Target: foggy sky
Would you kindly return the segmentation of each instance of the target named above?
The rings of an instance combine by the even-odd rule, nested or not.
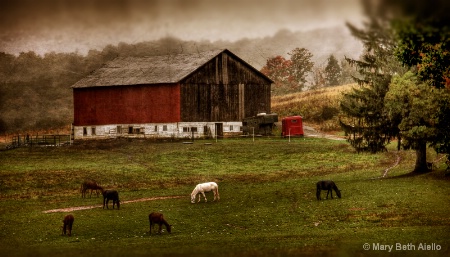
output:
[[[281,29],[287,29],[293,31],[303,31],[332,26],[344,26],[345,22],[359,23],[362,19],[362,11],[358,0],[242,0],[152,0],[148,1],[138,0],[95,0],[2,0],[0,11],[0,51],[16,54],[28,51],[34,51],[40,54],[53,51],[58,52],[78,52],[84,54],[90,49],[101,49],[108,44],[116,45],[120,42],[131,43],[154,40],[164,37],[171,36],[185,40],[202,40],[215,41],[219,40],[234,41],[244,38],[255,38],[271,36]]]

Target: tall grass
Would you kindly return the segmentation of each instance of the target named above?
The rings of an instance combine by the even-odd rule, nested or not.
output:
[[[290,141],[270,138],[259,138],[254,142],[250,139],[235,139],[216,142],[199,140],[189,145],[173,142],[159,143],[143,140],[110,140],[79,143],[71,147],[22,149],[0,152],[1,189],[0,194],[0,256],[172,256],[177,255],[214,256],[276,256],[321,255],[336,256],[385,254],[387,252],[365,251],[362,247],[364,243],[403,244],[436,243],[442,247],[440,251],[397,251],[393,254],[446,256],[449,252],[448,243],[450,221],[449,210],[448,178],[444,177],[444,164],[439,161],[437,171],[417,176],[408,176],[414,165],[414,152],[405,151],[374,154],[356,154],[348,144],[324,139],[296,138]],[[121,204],[121,210],[105,210],[98,208],[70,212],[75,216],[73,237],[61,236],[60,226],[65,212],[42,213],[47,210],[77,206],[100,206],[103,199],[95,197],[82,199],[78,188],[84,178],[94,178],[107,188],[118,189],[122,201],[161,196],[181,196],[177,198]],[[207,194],[209,201],[191,205],[189,195],[197,182],[218,181],[221,198],[219,202],[212,202],[212,194]],[[333,179],[342,191],[342,198],[316,201],[315,182],[323,179]],[[172,234],[166,233],[149,235],[148,213],[161,211],[172,226]],[[381,174],[395,163],[398,153],[402,158],[400,164],[388,172],[388,178],[380,179]]]
[[[293,115],[301,115],[305,121],[311,124],[317,124],[321,131],[340,130],[338,119],[340,98],[342,93],[350,90],[355,84],[341,86],[324,88],[285,95],[272,97],[272,111],[282,117]]]

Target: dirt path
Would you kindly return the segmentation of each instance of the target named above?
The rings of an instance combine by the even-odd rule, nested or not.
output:
[[[381,178],[385,178],[389,170],[397,166],[399,163],[401,159],[400,155],[397,153],[396,152],[397,158],[394,164],[386,169],[385,170],[382,176],[381,177]]]
[[[323,133],[316,130],[312,127],[304,125],[303,127],[304,133],[306,137],[310,137],[325,138],[333,140],[347,140],[344,138],[333,135]]]
[[[104,206],[100,205],[93,205],[91,206],[69,207],[69,208],[56,209],[43,211],[43,213],[47,213],[64,212],[70,212],[74,211],[91,209],[96,208],[101,208]],[[124,201],[120,203],[122,204],[147,201],[161,200],[168,199],[174,199],[186,197],[187,198],[186,196],[163,196],[165,197],[161,197],[143,198],[134,200]]]

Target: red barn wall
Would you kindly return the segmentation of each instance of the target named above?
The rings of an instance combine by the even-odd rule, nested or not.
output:
[[[74,102],[74,126],[95,125],[122,124],[180,122],[180,88],[179,84],[162,84],[160,85],[146,85],[124,86],[99,87],[85,88],[74,88],[73,92]]]

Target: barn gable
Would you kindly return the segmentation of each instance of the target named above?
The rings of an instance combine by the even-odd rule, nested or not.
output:
[[[224,51],[217,55],[181,81],[181,121],[241,121],[244,117],[253,116],[262,112],[270,112],[270,93],[272,81],[255,69],[229,51]]]
[[[83,137],[90,134],[85,131],[92,127],[90,135],[97,135],[101,132],[112,134],[125,131],[131,132],[138,128],[139,133],[158,133],[160,124],[167,136],[176,133],[178,137],[181,132],[197,131],[197,126],[210,133],[224,124],[232,124],[229,128],[233,131],[242,124],[242,119],[247,116],[253,116],[260,112],[270,112],[270,96],[271,80],[228,50],[215,50],[201,53],[143,57],[118,57],[73,85],[74,99],[74,125],[79,131],[83,130]],[[170,126],[174,130],[172,134],[166,127]],[[207,128],[212,124],[213,128]]]

